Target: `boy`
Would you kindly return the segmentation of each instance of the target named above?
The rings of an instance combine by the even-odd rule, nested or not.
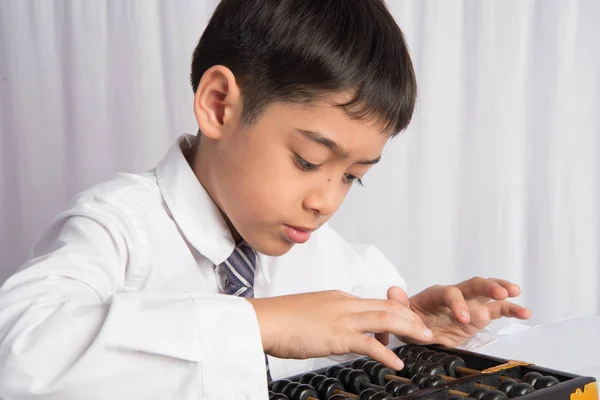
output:
[[[416,84],[411,61],[401,33],[381,0],[221,0],[195,51],[192,63],[193,107],[199,130],[197,137],[182,136],[155,169],[147,173],[124,175],[79,194],[34,248],[32,259],[4,284],[0,292],[0,397],[59,399],[267,399],[267,381],[314,368],[321,358],[352,353],[368,355],[398,370],[403,364],[387,347],[390,334],[404,341],[458,345],[499,316],[528,318],[529,311],[506,300],[519,294],[518,286],[502,280],[476,278],[450,287],[434,286],[408,299],[403,279],[375,248],[350,246],[326,224],[348,192],[380,158],[387,140],[408,126],[415,104]]]

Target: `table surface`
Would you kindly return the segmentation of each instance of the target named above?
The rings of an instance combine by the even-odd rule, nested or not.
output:
[[[591,315],[548,324],[541,324],[516,333],[494,335],[495,341],[473,351],[501,358],[530,362],[540,366],[574,374],[594,377],[600,383],[600,315]]]

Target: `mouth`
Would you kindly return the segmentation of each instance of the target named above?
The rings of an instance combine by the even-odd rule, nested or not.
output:
[[[284,229],[287,237],[289,241],[299,244],[304,243],[309,239],[312,233],[315,229],[314,228],[284,225]]]

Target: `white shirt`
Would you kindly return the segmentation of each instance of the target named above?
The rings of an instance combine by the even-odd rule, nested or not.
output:
[[[267,399],[266,371],[259,328],[253,307],[245,299],[221,294],[222,282],[214,266],[221,264],[234,251],[234,241],[221,214],[193,173],[182,153],[182,147],[190,145],[188,136],[181,137],[155,169],[143,174],[121,174],[76,196],[66,211],[57,216],[51,227],[32,251],[32,258],[0,288],[0,398],[5,399],[212,399]],[[350,246],[331,227],[324,225],[307,242],[276,258],[258,254],[254,289],[256,298],[304,292],[337,289],[363,297],[385,298],[390,285],[405,287],[405,282],[385,257],[372,246]],[[273,380],[340,361],[336,359],[287,360],[268,357]]]

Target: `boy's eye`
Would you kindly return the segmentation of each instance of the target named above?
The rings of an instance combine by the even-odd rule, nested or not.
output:
[[[344,179],[347,184],[352,184],[356,181],[359,185],[363,186],[363,183],[361,179],[351,174],[345,174]]]
[[[316,171],[321,166],[313,164],[305,160],[301,157],[295,153],[294,158],[296,163],[299,167],[301,169],[305,171]]]

